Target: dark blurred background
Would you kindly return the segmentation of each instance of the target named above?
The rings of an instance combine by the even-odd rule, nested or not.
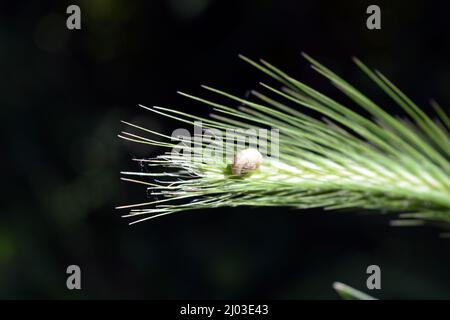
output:
[[[311,70],[300,54],[303,50],[333,69],[390,108],[391,102],[381,96],[350,61],[352,55],[381,70],[420,104],[426,106],[432,96],[448,107],[450,100],[450,22],[444,1],[375,1],[382,9],[382,30],[370,31],[365,27],[367,1],[280,1],[270,0],[236,1],[191,0],[131,1],[85,0],[81,1],[11,1],[0,3],[0,104],[2,151],[2,173],[0,229],[0,298],[164,298],[226,298],[333,299],[337,297],[331,286],[333,281],[340,281],[365,291],[366,266],[377,263],[382,269],[382,290],[370,293],[379,298],[450,298],[450,240],[439,238],[440,229],[431,227],[395,228],[389,226],[390,216],[263,208],[240,208],[180,213],[130,227],[114,206],[147,200],[145,188],[119,181],[120,170],[140,170],[131,158],[157,155],[161,150],[121,141],[115,136],[126,127],[119,120],[127,120],[169,134],[180,125],[144,111],[138,104],[174,107],[184,111],[206,114],[208,109],[176,95],[176,89],[202,95],[200,84],[210,84],[241,96],[267,77],[238,59],[239,52],[255,59],[263,58],[327,93],[337,94],[327,83]],[[72,264],[80,265],[82,272],[82,291],[66,290],[66,267]],[[66,9],[71,3],[81,6],[82,30],[69,31],[66,27]]]

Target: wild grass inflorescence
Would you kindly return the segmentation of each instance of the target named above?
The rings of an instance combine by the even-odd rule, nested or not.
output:
[[[315,70],[351,99],[362,112],[355,111],[290,76],[265,61],[256,62],[241,56],[247,62],[281,83],[280,89],[261,83],[263,93],[252,90],[252,96],[258,100],[243,99],[214,88],[203,86],[208,90],[230,100],[232,106],[181,93],[182,95],[212,107],[214,112],[208,119],[163,107],[144,108],[154,113],[176,119],[186,124],[202,121],[203,127],[221,132],[238,127],[243,129],[278,128],[279,157],[265,157],[260,167],[250,174],[238,178],[230,174],[230,164],[225,158],[203,153],[206,146],[203,141],[184,146],[209,161],[197,161],[172,152],[179,144],[178,139],[129,123],[125,123],[143,134],[123,132],[118,136],[126,140],[168,148],[168,152],[151,159],[139,159],[151,172],[123,172],[123,180],[139,183],[146,186],[155,200],[121,207],[132,209],[126,216],[134,218],[133,223],[181,211],[228,206],[279,206],[303,209],[318,207],[329,209],[364,209],[397,213],[404,219],[450,221],[450,118],[437,103],[433,103],[437,118],[430,117],[381,73],[370,69],[358,59],[354,59],[355,64],[405,112],[404,118],[395,117],[336,74],[309,56],[304,55]],[[149,136],[161,138],[153,141]],[[301,111],[309,108],[308,114]]]

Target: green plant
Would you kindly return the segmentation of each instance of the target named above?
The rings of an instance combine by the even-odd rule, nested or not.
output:
[[[343,283],[338,282],[334,282],[332,286],[342,299],[347,300],[377,300],[377,299],[360,291],[353,288]]]
[[[315,70],[357,104],[361,112],[357,112],[292,77],[265,61],[256,62],[241,56],[246,61],[282,84],[281,90],[262,83],[262,88],[273,96],[252,91],[258,102],[240,98],[210,87],[202,87],[240,105],[238,108],[183,93],[181,94],[198,102],[212,106],[215,113],[208,119],[164,107],[142,108],[192,125],[196,121],[202,121],[204,127],[224,131],[228,129],[279,128],[279,158],[265,158],[258,170],[241,177],[230,176],[229,163],[222,157],[207,154],[206,161],[197,161],[169,152],[152,159],[139,159],[144,164],[166,170],[161,172],[124,172],[124,180],[144,184],[158,200],[119,207],[132,209],[130,213],[124,216],[135,218],[137,222],[181,211],[226,206],[285,206],[304,209],[318,207],[329,209],[363,209],[397,213],[403,218],[444,221],[450,221],[450,119],[441,107],[432,102],[439,119],[433,120],[382,74],[372,70],[355,58],[356,65],[404,111],[407,118],[403,120],[390,114],[350,84],[309,56],[304,55]],[[141,133],[123,132],[118,136],[126,140],[169,148],[180,147],[180,140],[130,123],[124,122]],[[197,155],[205,157],[206,143],[202,141],[183,146],[184,150],[193,151],[197,146]],[[143,132],[163,139],[163,141],[142,137]],[[318,116],[303,113],[301,108],[307,109]],[[239,140],[242,136],[235,132],[235,138]],[[157,181],[145,181],[149,176]]]

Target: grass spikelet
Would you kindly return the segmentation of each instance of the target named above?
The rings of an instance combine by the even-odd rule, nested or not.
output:
[[[120,207],[132,210],[125,216],[133,218],[134,223],[181,211],[228,206],[279,206],[303,209],[319,207],[327,209],[365,209],[380,212],[393,212],[414,220],[427,220],[450,221],[450,122],[447,113],[435,101],[436,119],[430,117],[381,73],[370,69],[358,59],[354,59],[355,64],[386,94],[404,111],[403,119],[392,115],[349,83],[311,57],[304,55],[314,70],[327,79],[344,94],[353,101],[359,112],[297,80],[265,61],[256,62],[245,57],[240,57],[281,84],[281,89],[261,82],[260,91],[252,91],[252,97],[243,99],[215,88],[202,86],[208,91],[230,102],[225,104],[184,93],[180,94],[201,104],[209,105],[214,111],[208,119],[163,107],[142,107],[156,115],[173,118],[185,125],[193,126],[199,121],[210,134],[208,139],[198,133],[188,144],[180,137],[172,137],[126,122],[129,127],[140,133],[122,132],[119,137],[133,142],[164,147],[168,152],[151,159],[138,159],[150,172],[123,172],[123,180],[146,185],[153,201]],[[261,129],[276,129],[277,134],[268,136],[264,151],[277,144],[276,156],[266,156],[259,168],[245,175],[235,177],[230,170],[230,161],[236,151],[236,142],[245,142],[257,137]],[[227,131],[232,132],[232,141],[213,139],[219,136],[224,137]],[[226,152],[219,155],[210,151],[219,144]],[[173,153],[174,147],[183,152]]]

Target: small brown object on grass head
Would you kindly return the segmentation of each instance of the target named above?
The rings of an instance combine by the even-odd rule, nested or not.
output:
[[[263,156],[261,154],[258,150],[252,148],[248,148],[237,153],[234,158],[231,168],[232,175],[243,175],[254,171],[259,168],[263,160]]]

